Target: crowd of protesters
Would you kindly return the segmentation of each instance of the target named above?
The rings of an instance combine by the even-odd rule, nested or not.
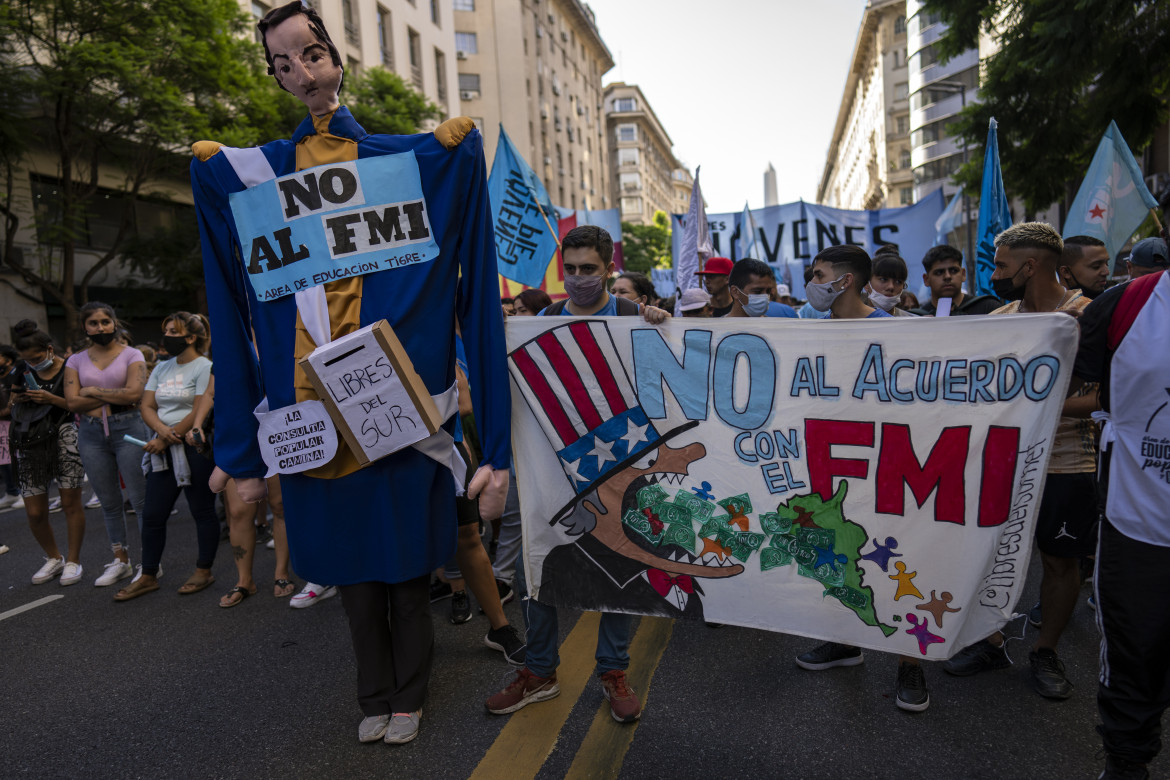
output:
[[[568,299],[555,301],[543,290],[529,289],[501,302],[505,316],[637,316],[658,325],[675,313],[688,318],[876,319],[1065,312],[1083,322],[1082,353],[1077,360],[1075,388],[1064,405],[1034,532],[1043,567],[1040,601],[1027,614],[1040,633],[1028,655],[1034,688],[1041,696],[1062,700],[1074,694],[1056,648],[1084,585],[1099,572],[1090,606],[1101,610],[1104,671],[1099,695],[1106,749],[1114,769],[1141,768],[1157,753],[1157,728],[1168,701],[1165,609],[1158,630],[1146,631],[1143,646],[1109,644],[1111,626],[1132,625],[1134,605],[1109,587],[1154,587],[1141,577],[1157,577],[1165,587],[1167,547],[1154,539],[1131,533],[1105,516],[1097,423],[1109,410],[1110,361],[1123,340],[1104,341],[1126,290],[1167,268],[1166,242],[1156,237],[1133,246],[1123,278],[1110,278],[1111,259],[1102,242],[1084,235],[1065,239],[1044,223],[1023,223],[998,236],[991,296],[971,293],[961,252],[947,245],[932,247],[921,260],[929,299],[920,303],[909,289],[909,267],[896,246],[880,247],[872,257],[858,246],[831,247],[818,254],[805,272],[803,301],[762,261],[713,257],[697,272],[702,285],[663,298],[645,274],[614,271],[612,239],[602,229],[584,225],[565,236],[562,253]],[[221,540],[230,539],[238,579],[217,604],[233,608],[258,591],[252,572],[258,544],[274,549],[273,595],[301,608],[336,595],[336,587],[309,582],[295,595],[277,477],[269,480],[267,510],[245,502],[229,483],[220,507],[208,483],[214,467],[214,382],[209,323],[202,315],[179,311],[162,319],[158,343],[136,345],[110,305],[92,301],[79,312],[83,339],[64,352],[38,323],[26,319],[14,327],[12,346],[0,346],[0,418],[8,422],[12,463],[0,466],[5,487],[0,512],[25,511],[31,536],[45,557],[30,582],[75,585],[85,577],[81,561],[87,507],[99,509],[113,558],[92,581],[99,588],[122,583],[113,599],[126,602],[160,589],[168,524],[180,492],[185,494],[197,537],[197,554],[178,594],[196,594],[216,582],[212,570]],[[519,669],[507,685],[486,702],[490,713],[504,714],[557,695],[557,608],[528,598],[519,560],[522,542],[519,498],[513,476],[502,518],[485,526],[473,501],[459,499],[457,553],[431,580],[431,602],[450,599],[449,620],[458,625],[472,619],[469,589],[491,625],[484,642]],[[641,716],[641,703],[626,679],[631,618],[606,612],[599,625],[597,675],[615,719],[627,723]],[[1009,666],[1000,633],[977,642],[940,665],[949,674],[965,676]],[[920,713],[931,703],[925,672],[917,660],[903,657],[898,667],[896,705]],[[797,656],[795,664],[815,672],[864,663],[861,649],[828,641]],[[472,466],[479,460],[475,417],[460,364],[462,454]],[[368,716],[358,729],[361,741],[382,739],[390,717]],[[525,631],[512,627],[502,607],[517,597],[524,603]],[[1157,572],[1136,571],[1117,562],[1125,554],[1162,562]],[[64,511],[66,534],[59,540],[50,523],[50,513]],[[127,516],[136,517],[141,549],[133,550]],[[83,502],[84,484],[93,488],[91,502]],[[1107,570],[1098,550],[1110,554]]]

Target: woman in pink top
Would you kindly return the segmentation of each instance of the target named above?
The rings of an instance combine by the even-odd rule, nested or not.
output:
[[[143,446],[124,440],[127,435],[144,442],[150,437],[138,408],[148,376],[143,355],[138,349],[126,345],[113,308],[101,302],[90,302],[81,309],[81,318],[91,346],[69,357],[65,370],[65,396],[70,409],[80,416],[78,443],[83,465],[101,505],[107,531],[115,558],[95,582],[96,586],[109,586],[133,574],[127,544],[127,527],[119,473],[141,527],[145,498],[145,480],[142,468]]]

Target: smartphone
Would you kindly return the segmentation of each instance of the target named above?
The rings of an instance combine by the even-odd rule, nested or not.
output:
[[[200,429],[194,428],[191,433],[192,437],[197,446],[201,446],[204,442],[204,440]]]
[[[30,370],[26,370],[23,376],[25,385],[28,390],[39,390],[40,387],[33,374]]]

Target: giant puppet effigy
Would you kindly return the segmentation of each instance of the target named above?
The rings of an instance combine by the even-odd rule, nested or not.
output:
[[[482,138],[467,118],[451,120],[432,133],[405,136],[369,135],[338,100],[343,74],[339,54],[316,13],[297,1],[271,11],[259,24],[271,75],[310,110],[290,138],[244,150],[198,141],[191,172],[200,230],[215,358],[217,488],[232,477],[246,501],[263,496],[265,475],[280,474],[292,564],[308,580],[340,586],[357,656],[359,703],[367,718],[413,713],[416,728],[430,668],[432,637],[428,604],[429,573],[451,556],[456,543],[455,498],[466,483],[464,465],[454,448],[456,322],[466,347],[471,393],[481,432],[485,460],[468,485],[468,496],[479,496],[484,518],[498,515],[508,483],[510,402]]]

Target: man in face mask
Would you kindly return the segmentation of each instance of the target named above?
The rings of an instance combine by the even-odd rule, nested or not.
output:
[[[776,288],[775,274],[768,265],[756,259],[746,258],[735,263],[728,278],[728,288],[732,302],[731,310],[725,315],[731,317],[760,317],[767,316],[796,318],[796,313],[791,307],[774,302],[772,298]]]
[[[1105,290],[1110,271],[1110,256],[1108,250],[1100,239],[1088,236],[1073,236],[1063,240],[1063,250],[1061,262],[1058,270],[1063,285],[1070,290],[1080,289],[1086,298],[1093,299]]]
[[[1067,699],[1074,690],[1056,653],[1056,645],[1073,612],[1080,589],[1080,558],[1093,554],[1096,544],[1097,503],[1095,426],[1089,417],[1098,407],[1098,384],[1084,384],[1066,399],[1050,453],[1048,473],[1036,520],[1035,535],[1043,566],[1039,603],[1029,611],[1029,622],[1041,629],[1029,655],[1032,685],[1039,694],[1050,699]],[[1056,271],[1063,255],[1063,243],[1057,231],[1045,223],[1033,222],[1014,225],[996,236],[992,285],[999,297],[1011,302],[993,311],[992,315],[1064,311],[1077,317],[1090,301],[1080,290],[1067,290],[1060,282]],[[968,646],[943,664],[945,672],[963,677],[1009,666],[1001,632]]]
[[[871,281],[872,263],[868,254],[860,247],[852,245],[828,247],[813,258],[811,281],[806,284],[806,296],[810,305],[818,312],[831,312],[830,317],[836,319],[852,319],[890,317],[888,313],[868,305],[862,289]]]
[[[613,261],[614,245],[609,233],[598,226],[584,225],[573,229],[562,240],[562,252],[565,290],[569,297],[567,302],[556,302],[540,313],[546,315],[595,316],[615,316],[633,313],[641,314],[647,321],[656,324],[665,321],[670,314],[656,307],[637,304],[611,295],[605,285],[616,267]],[[627,311],[622,302],[638,308]]]

